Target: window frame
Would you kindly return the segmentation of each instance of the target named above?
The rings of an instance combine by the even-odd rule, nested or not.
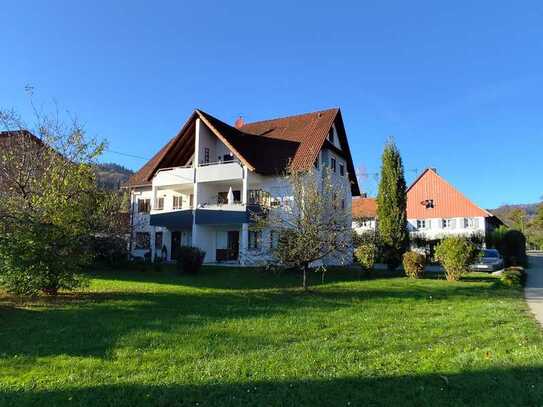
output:
[[[146,214],[150,213],[151,199],[149,198],[138,198],[137,203],[138,214],[139,213]]]
[[[135,249],[138,250],[149,250],[151,246],[150,241],[150,233],[148,232],[143,231],[139,231],[135,233]],[[141,244],[142,240],[144,245]],[[144,239],[143,240],[141,238],[144,237]]]
[[[155,206],[154,210],[163,210],[164,208],[164,197],[157,197],[156,199]]]
[[[331,157],[330,160],[330,167],[333,172],[336,173],[337,161],[335,157]]]
[[[345,176],[345,165],[342,163],[340,163],[339,166],[339,172],[340,176]]]
[[[258,231],[253,230],[252,232],[250,229],[248,236],[248,250],[253,251],[260,250],[262,247],[262,231]]]
[[[182,209],[183,201],[182,196],[180,195],[175,195],[173,196],[172,197],[172,209]],[[176,205],[176,201],[177,199],[177,203]]]

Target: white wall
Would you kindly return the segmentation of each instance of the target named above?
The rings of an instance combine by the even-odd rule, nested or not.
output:
[[[484,236],[485,234],[485,217],[470,218],[473,219],[477,219],[478,226],[474,227],[469,226],[464,228],[464,217],[460,217],[458,218],[446,218],[449,219],[454,219],[455,226],[451,228],[442,228],[442,218],[436,218],[424,219],[427,225],[425,229],[417,229],[417,219],[408,219],[408,230],[412,233],[425,237],[428,239],[436,239],[448,236],[455,236],[464,235],[466,236],[478,234]]]

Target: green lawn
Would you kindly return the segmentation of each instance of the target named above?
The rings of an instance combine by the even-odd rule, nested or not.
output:
[[[178,276],[170,272],[103,272],[93,275],[90,288],[76,295],[65,295],[55,301],[17,302],[0,294],[0,405],[98,405],[219,406],[318,405],[537,406],[543,405],[543,335],[527,309],[520,290],[499,288],[492,277],[477,273],[455,284],[435,277],[417,281],[391,275],[360,280],[354,271],[329,272],[323,285],[319,275],[312,275],[314,285],[310,294],[298,290],[299,278],[294,275],[273,275],[253,270],[207,268],[200,276]]]

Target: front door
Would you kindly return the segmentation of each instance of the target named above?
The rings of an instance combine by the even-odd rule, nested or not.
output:
[[[229,254],[229,260],[236,260],[238,259],[239,249],[239,231],[228,231],[227,242],[227,246]]]
[[[171,258],[172,260],[176,260],[178,256],[179,250],[180,245],[181,247],[181,232],[177,231],[173,231],[171,234]]]

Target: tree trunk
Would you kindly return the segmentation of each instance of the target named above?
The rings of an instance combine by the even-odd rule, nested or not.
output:
[[[307,271],[308,267],[309,266],[305,265],[303,267],[303,287],[304,291],[307,291],[308,286],[307,285]]]

